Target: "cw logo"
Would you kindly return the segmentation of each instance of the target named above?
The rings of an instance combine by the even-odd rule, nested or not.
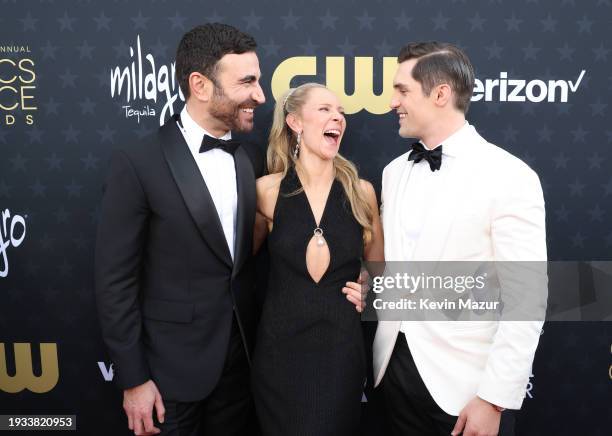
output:
[[[397,68],[397,57],[383,57],[382,93],[378,95],[374,94],[373,85],[373,57],[354,57],[355,70],[354,91],[352,95],[346,95],[345,88],[345,57],[326,57],[326,86],[338,95],[347,114],[352,114],[364,110],[377,115],[387,113],[390,109],[389,105],[393,90],[393,77]],[[275,100],[279,99],[286,90],[290,88],[291,79],[297,76],[317,76],[317,56],[312,56],[288,58],[278,65],[272,76],[271,89]]]
[[[27,389],[34,393],[46,393],[53,389],[56,385],[59,379],[59,373],[57,351],[57,344],[53,343],[40,343],[41,368],[41,372],[40,376],[35,376],[33,372],[31,346],[29,343],[17,343],[13,344],[15,359],[15,376],[9,376],[4,343],[0,343],[0,390],[9,393],[17,393]]]

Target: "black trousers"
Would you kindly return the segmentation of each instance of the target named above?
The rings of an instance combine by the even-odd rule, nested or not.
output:
[[[255,435],[259,434],[250,388],[250,370],[246,354],[235,318],[232,323],[232,330],[222,374],[216,387],[205,399],[195,402],[163,401],[166,410],[164,424],[159,424],[155,418],[155,425],[162,430],[161,435],[176,436],[230,436]]]
[[[434,401],[418,372],[404,334],[400,331],[392,355],[381,384],[385,400],[389,423],[393,436],[449,436],[455,425],[457,417],[446,413]],[[514,411],[503,411],[501,419],[499,436],[514,436]]]

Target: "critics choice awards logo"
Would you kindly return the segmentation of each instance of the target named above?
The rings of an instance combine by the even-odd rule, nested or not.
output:
[[[35,98],[36,88],[36,80],[35,63],[31,56],[30,46],[10,45],[4,45],[0,44],[0,128],[16,125],[33,125],[35,120],[35,113],[37,109]]]

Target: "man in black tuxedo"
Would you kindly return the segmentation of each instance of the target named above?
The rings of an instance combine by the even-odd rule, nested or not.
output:
[[[230,26],[216,23],[196,27],[184,35],[176,51],[176,76],[187,103],[180,114],[171,118],[149,139],[116,152],[113,157],[101,207],[96,247],[95,284],[98,309],[103,335],[114,364],[116,380],[124,392],[124,405],[129,427],[136,434],[177,434],[238,435],[251,433],[252,402],[249,387],[249,357],[256,323],[252,237],[256,206],[255,179],[263,174],[263,158],[256,148],[231,140],[232,133],[253,130],[253,109],[266,101],[259,83],[260,73],[254,38]]]

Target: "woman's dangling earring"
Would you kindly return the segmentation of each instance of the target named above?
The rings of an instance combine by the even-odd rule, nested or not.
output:
[[[293,154],[294,161],[295,160],[297,160],[299,153],[300,144],[301,140],[301,132],[298,132],[297,137],[297,142],[294,149]]]

